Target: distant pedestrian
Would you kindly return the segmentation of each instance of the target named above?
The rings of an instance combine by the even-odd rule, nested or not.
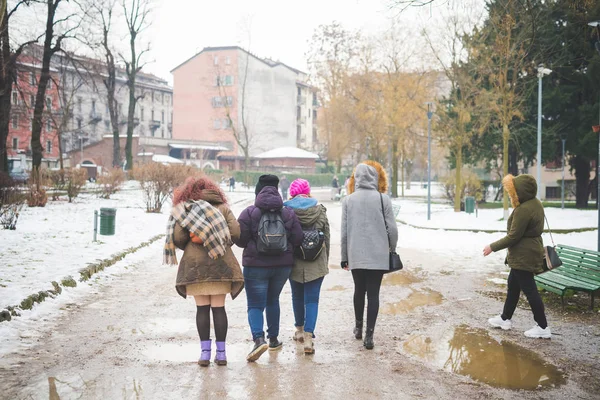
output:
[[[331,194],[331,200],[335,200],[337,199],[340,192],[339,181],[337,176],[334,176],[332,180],[332,182],[331,187],[332,185]]]
[[[281,190],[282,199],[285,201],[288,197],[288,192],[290,185],[290,183],[284,174],[279,182],[279,186]]]
[[[525,294],[531,308],[536,324],[533,328],[525,332],[525,336],[532,338],[551,338],[551,332],[548,326],[542,299],[539,293],[534,279],[534,275],[543,271],[543,263],[544,253],[542,235],[544,227],[545,213],[542,203],[536,198],[537,188],[537,183],[534,177],[530,175],[522,175],[515,177],[508,175],[501,181],[509,196],[514,209],[507,222],[507,234],[504,238],[489,245],[484,248],[483,255],[487,256],[493,252],[508,249],[508,254],[505,261],[510,268],[508,279],[507,295],[502,314],[488,320],[491,326],[508,330],[512,328],[512,323],[511,319],[518,303],[521,290]]]
[[[235,241],[238,246],[244,248],[242,261],[246,290],[249,323],[254,345],[246,360],[254,362],[268,349],[273,351],[281,349],[282,343],[278,338],[279,334],[280,316],[279,295],[290,275],[294,263],[293,250],[302,243],[303,233],[297,217],[291,210],[285,207],[277,189],[279,181],[275,175],[261,175],[255,190],[256,196],[255,203],[244,210],[238,218],[241,230],[240,238]],[[267,331],[269,343],[265,341],[264,323],[263,314],[266,308]]]
[[[351,270],[354,282],[354,307],[356,324],[354,330],[355,339],[363,339],[363,319],[365,303],[365,293],[368,299],[367,312],[367,323],[364,341],[364,347],[369,350],[374,348],[373,335],[379,309],[379,294],[383,275],[389,268],[389,250],[395,250],[398,239],[398,232],[391,201],[387,194],[388,185],[386,172],[379,163],[372,161],[366,161],[357,166],[348,184],[349,195],[344,198],[342,204],[341,252],[342,256],[341,267],[346,270]]]
[[[169,221],[165,247],[165,264],[177,264],[175,247],[184,251],[179,266],[176,282],[176,290],[182,297],[193,296],[197,307],[196,314],[196,324],[201,343],[200,365],[209,366],[211,356],[210,321],[210,312],[212,308],[216,344],[216,353],[214,362],[218,365],[227,365],[225,344],[228,327],[228,321],[225,309],[225,297],[228,292],[234,300],[244,287],[244,281],[240,266],[231,249],[232,240],[238,240],[240,235],[239,225],[228,206],[226,197],[218,185],[207,178],[188,178],[185,183],[174,191],[173,207]]]
[[[229,191],[231,192],[235,191],[235,187],[236,181],[234,176],[231,176],[229,179]]]
[[[295,263],[290,276],[290,281],[296,332],[294,339],[304,344],[304,354],[314,354],[313,337],[317,320],[320,291],[324,276],[329,273],[328,265],[330,246],[330,229],[325,207],[310,196],[311,190],[309,182],[303,179],[296,179],[291,183],[290,190],[291,200],[284,202],[285,206],[293,210],[300,222],[303,232],[303,243],[297,250],[295,256]]]

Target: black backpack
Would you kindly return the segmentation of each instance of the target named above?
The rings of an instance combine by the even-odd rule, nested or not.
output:
[[[316,229],[315,229],[314,225],[305,231],[303,228],[303,240],[301,245],[295,249],[295,254],[296,258],[307,261],[314,261],[318,258],[322,251],[324,247],[324,233]]]
[[[281,211],[269,210],[264,210],[259,221],[257,243],[257,249],[260,254],[271,255],[281,255],[287,250],[287,233],[284,222],[281,215]]]

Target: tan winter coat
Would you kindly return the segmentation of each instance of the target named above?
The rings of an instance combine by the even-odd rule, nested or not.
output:
[[[225,255],[215,260],[209,257],[208,252],[202,244],[193,243],[190,238],[190,232],[176,223],[174,234],[174,243],[176,247],[184,251],[179,266],[176,282],[176,289],[181,296],[186,297],[186,285],[211,282],[231,282],[231,295],[234,300],[244,287],[244,278],[239,264],[230,247],[227,250]],[[232,240],[238,240],[240,236],[240,227],[235,217],[227,205],[223,203],[218,193],[211,190],[204,190],[202,199],[210,203],[218,209],[226,219],[230,232]]]

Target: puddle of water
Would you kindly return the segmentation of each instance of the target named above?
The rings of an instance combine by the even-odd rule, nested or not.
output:
[[[341,285],[336,285],[332,287],[327,289],[329,291],[342,291],[348,289]]]
[[[195,330],[195,321],[191,319],[179,318],[156,318],[149,320],[142,330],[152,333],[186,333],[192,330]]]
[[[406,340],[403,345],[405,351],[422,359],[442,369],[469,377],[474,380],[491,386],[516,390],[520,389],[531,390],[542,388],[558,387],[566,382],[564,375],[559,371],[557,367],[545,361],[534,352],[511,342],[505,341],[499,342],[494,339],[484,329],[473,329],[464,325],[456,327],[451,336],[446,336],[439,340],[419,335],[413,335]]]
[[[384,314],[404,314],[409,312],[418,307],[434,305],[438,305],[442,303],[443,297],[440,292],[429,290],[425,290],[423,291],[413,291],[407,298],[395,303],[387,304],[382,307],[381,312]]]
[[[382,281],[382,285],[388,285],[386,286],[395,285],[409,285],[415,283],[421,282],[422,279],[409,272],[395,272],[397,273],[387,274]]]

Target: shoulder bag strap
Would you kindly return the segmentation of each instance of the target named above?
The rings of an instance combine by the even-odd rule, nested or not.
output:
[[[550,236],[553,246],[553,247],[557,247],[556,246],[554,242],[551,230],[549,226],[548,220],[545,214],[544,216],[545,220],[547,225]]]
[[[391,244],[389,238],[389,231],[385,216],[382,193],[380,193],[381,208],[384,222],[386,230],[386,235],[388,239],[388,246],[391,250]]]

